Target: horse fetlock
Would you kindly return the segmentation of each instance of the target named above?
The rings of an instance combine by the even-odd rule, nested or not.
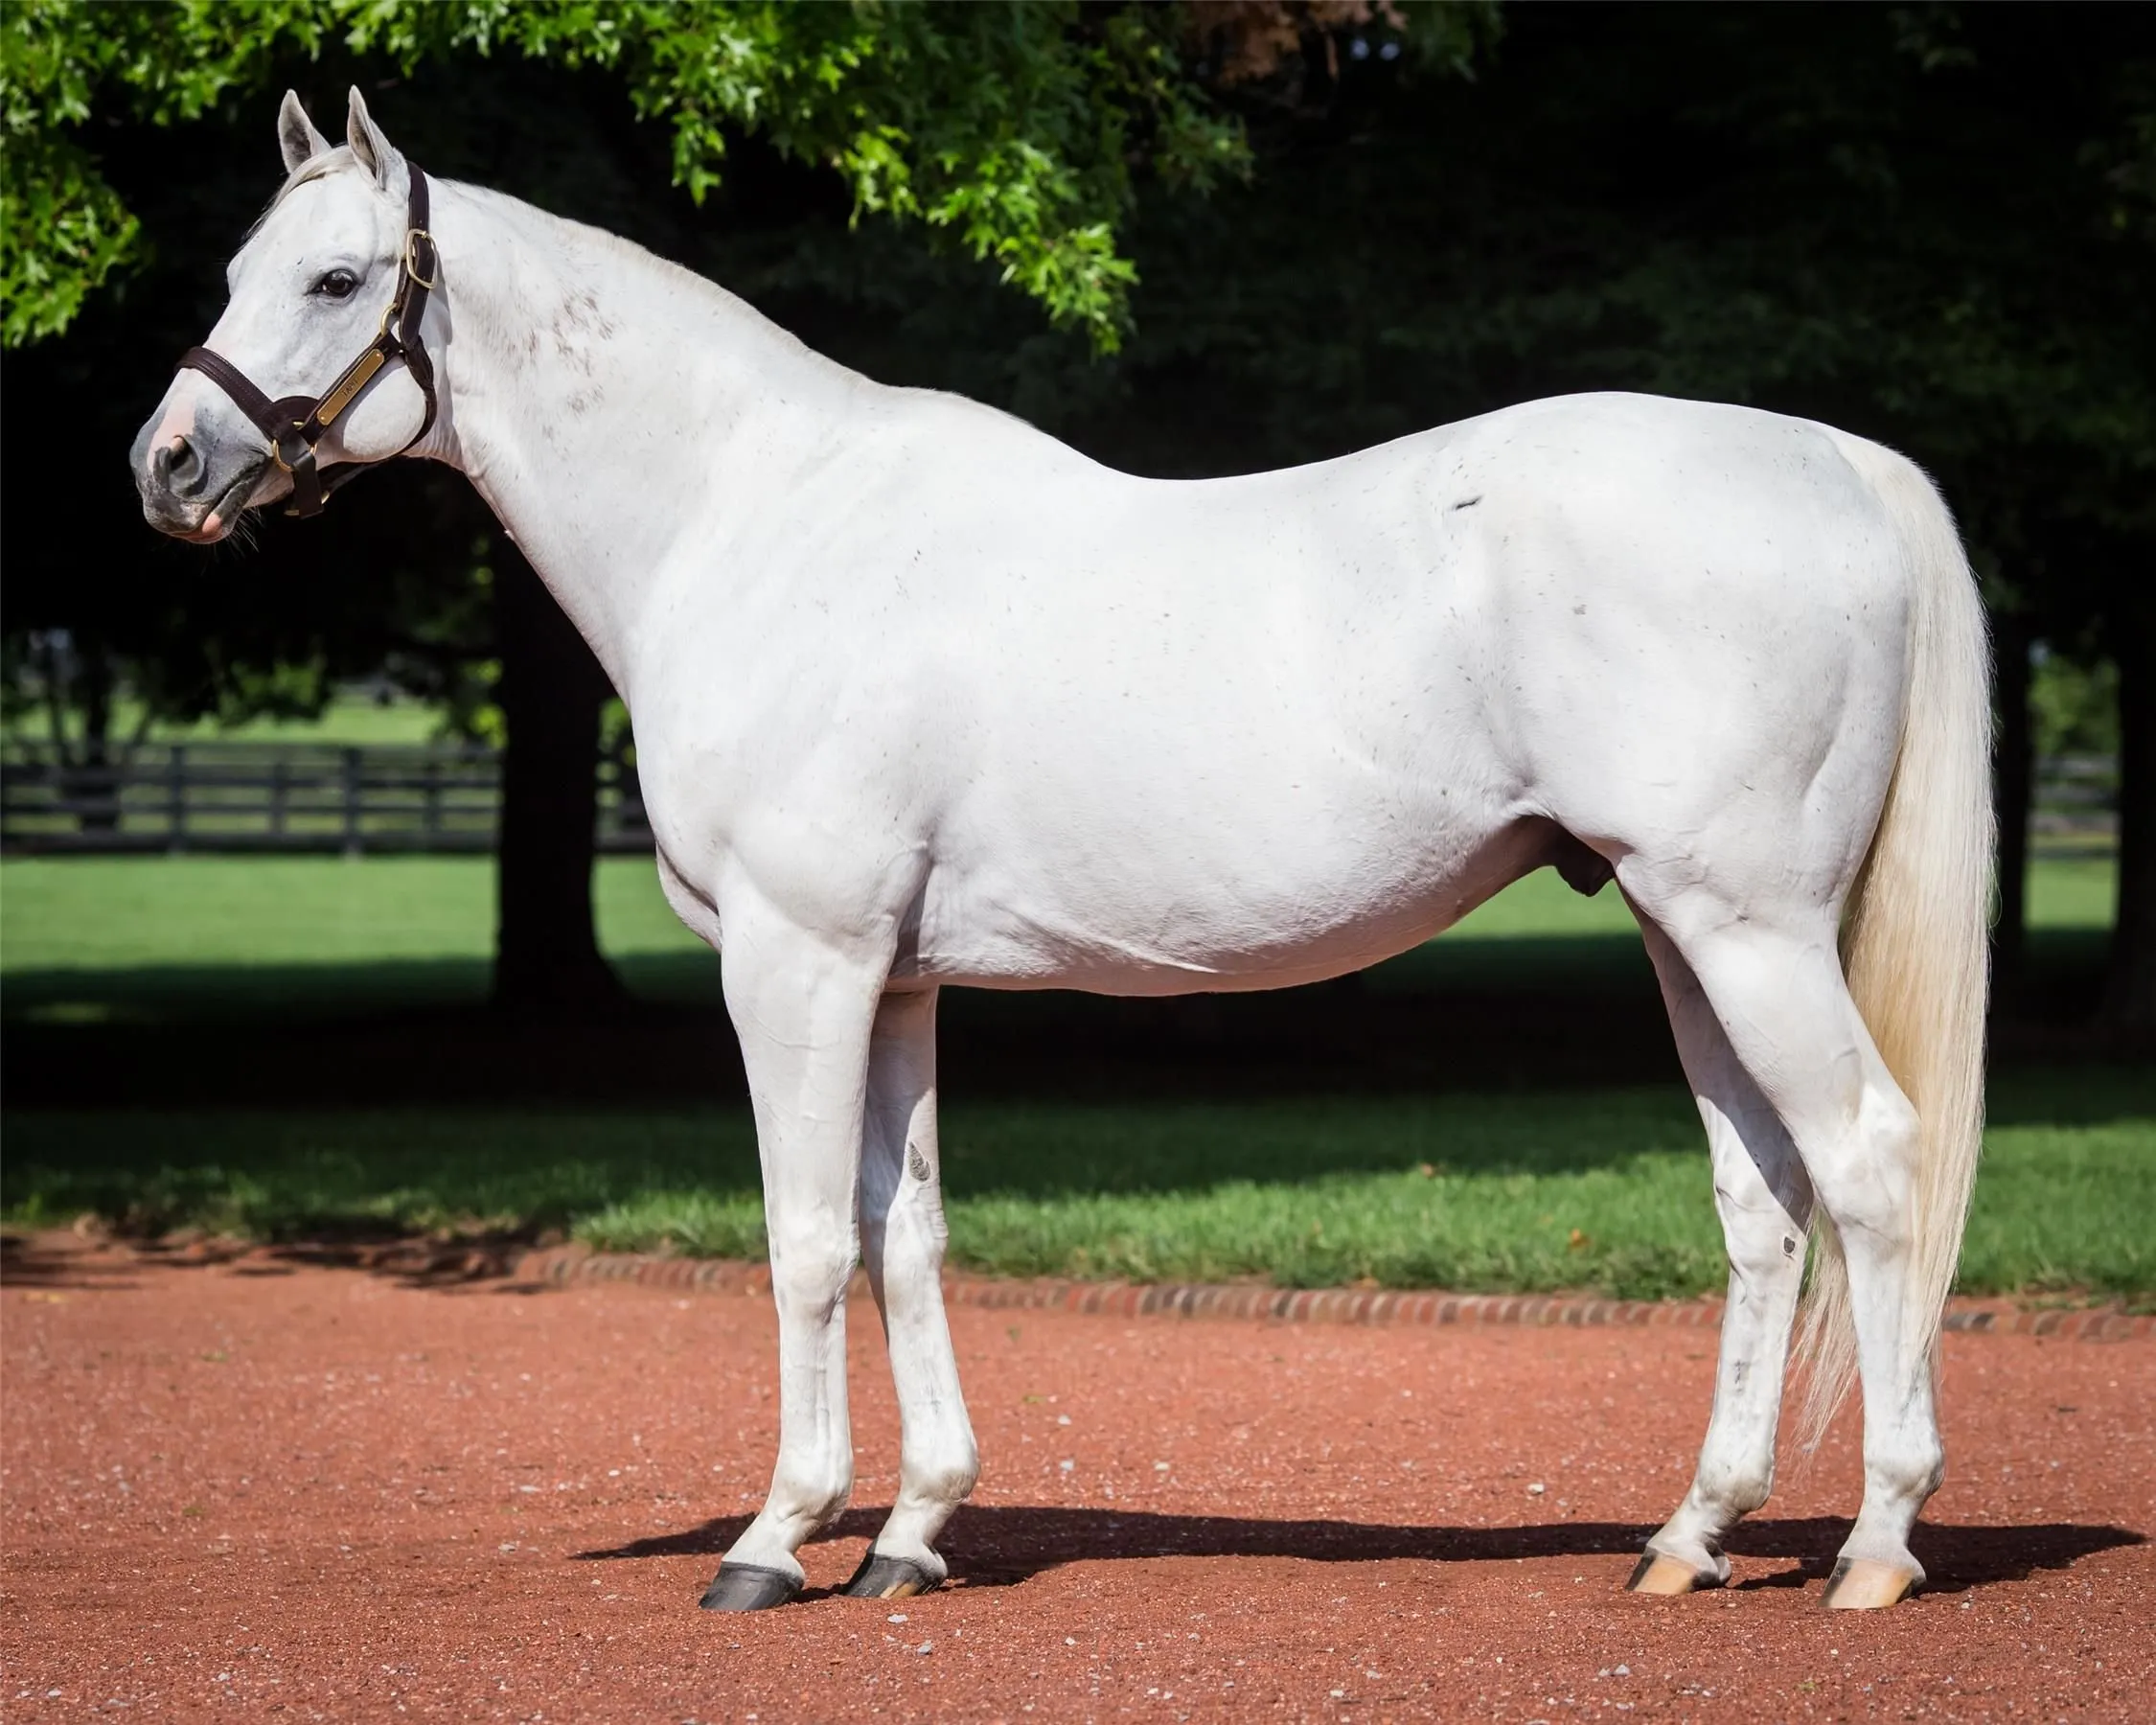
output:
[[[970,1444],[964,1453],[923,1461],[907,1456],[901,1463],[902,1498],[929,1505],[953,1506],[967,1500],[977,1483],[979,1471],[977,1457]]]
[[[774,1478],[765,1514],[799,1529],[804,1539],[837,1520],[849,1506],[853,1482],[850,1466],[840,1473],[795,1472],[783,1466]]]
[[[1763,1464],[1749,1460],[1702,1463],[1694,1484],[1693,1496],[1720,1530],[1764,1505],[1772,1494],[1774,1475],[1771,1461]]]
[[[1938,1491],[1945,1477],[1945,1453],[1936,1435],[1909,1434],[1892,1444],[1867,1441],[1865,1460],[1866,1505],[1893,1506],[1897,1511],[1906,1505],[1906,1519],[1913,1520],[1917,1507]]]

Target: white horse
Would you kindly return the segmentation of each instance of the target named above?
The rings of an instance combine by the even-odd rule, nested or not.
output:
[[[1577,883],[1613,873],[1639,918],[1706,1128],[1732,1270],[1712,1412],[1693,1485],[1633,1572],[1631,1586],[1669,1594],[1726,1580],[1725,1532],[1766,1499],[1807,1231],[1817,1240],[1813,1342],[1828,1402],[1861,1365],[1866,1490],[1826,1602],[1883,1606],[1923,1580],[1907,1535],[1943,1471],[1934,1395],[1937,1340],[1979,1148],[1988,855],[1987,642],[1949,513],[1911,462],[1835,428],[1735,407],[1617,394],[1541,401],[1297,471],[1188,484],[1114,472],[1013,419],[946,394],[883,387],[817,356],[718,288],[616,239],[478,188],[436,186],[433,258],[405,239],[413,173],[352,92],[346,147],[333,149],[287,96],[279,126],[288,179],[229,268],[230,301],[211,342],[267,395],[320,388],[368,338],[407,271],[439,271],[418,330],[433,366],[383,363],[322,439],[324,461],[369,463],[401,451],[439,406],[412,452],[463,470],[574,619],[631,710],[665,894],[722,961],[759,1131],[780,1351],[782,1438],[768,1495],[702,1601],[728,1610],[781,1603],[803,1585],[795,1550],[847,1504],[853,1471],[844,1357],[845,1285],[859,1256],[882,1309],[903,1420],[901,1489],[850,1593],[893,1598],[945,1577],[934,1542],[978,1471],[944,1311],[933,1022],[941,985],[1149,995],[1292,985],[1356,970],[1426,939],[1526,871],[1557,861]],[[149,520],[204,542],[291,488],[263,431],[211,375],[180,373],[132,451]]]

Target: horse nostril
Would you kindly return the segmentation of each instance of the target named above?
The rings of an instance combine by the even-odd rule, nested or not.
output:
[[[200,488],[203,475],[202,464],[195,448],[185,436],[175,436],[172,441],[155,451],[152,458],[152,469],[155,479],[166,490],[177,493],[191,493]]]

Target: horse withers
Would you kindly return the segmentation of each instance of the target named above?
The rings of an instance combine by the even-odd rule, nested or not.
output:
[[[1632,1574],[1637,1590],[1678,1594],[1727,1579],[1726,1531],[1765,1499],[1809,1238],[1815,1412],[1862,1368],[1865,1496],[1824,1597],[1832,1606],[1888,1605],[1923,1579],[1907,1536],[1943,1469],[1934,1396],[1938,1338],[1979,1147],[1988,855],[1988,658],[1980,605],[1947,509],[1908,460],[1831,427],[1741,408],[1622,394],[1538,401],[1310,468],[1205,482],[1150,482],[1109,470],[1016,420],[947,394],[883,387],[817,356],[718,288],[627,243],[489,191],[421,176],[353,98],[342,148],[285,101],[285,186],[230,266],[231,302],[138,438],[131,460],[151,524],[202,542],[287,495],[315,508],[336,482],[403,450],[468,473],[585,635],[631,711],[665,894],[722,961],[759,1131],[780,1351],[781,1442],[768,1496],[703,1599],[724,1610],[779,1604],[803,1584],[796,1549],[845,1506],[853,1476],[844,1360],[845,1285],[859,1259],[883,1312],[903,1421],[900,1491],[849,1593],[892,1598],[944,1579],[936,1540],[978,1468],[944,1311],[934,1016],[944,985],[1150,995],[1282,986],[1348,973],[1426,939],[1524,873],[1554,861],[1585,885],[1612,873],[1639,919],[1705,1125],[1732,1269],[1713,1409],[1692,1486]]]

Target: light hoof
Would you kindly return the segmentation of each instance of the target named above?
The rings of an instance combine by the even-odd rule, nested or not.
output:
[[[791,1600],[801,1590],[803,1583],[785,1572],[744,1563],[724,1562],[699,1602],[702,1609],[724,1612],[745,1612],[771,1608]]]
[[[1906,1571],[1877,1560],[1840,1558],[1826,1584],[1823,1604],[1827,1609],[1882,1609],[1898,1603],[1913,1594],[1920,1578]]]
[[[922,1566],[907,1559],[879,1554],[872,1546],[852,1578],[840,1591],[847,1597],[896,1600],[930,1592],[940,1584],[939,1579]]]
[[[1650,1551],[1642,1554],[1626,1583],[1626,1591],[1655,1597],[1677,1597],[1721,1585],[1720,1578],[1710,1573],[1703,1574],[1677,1559]]]

